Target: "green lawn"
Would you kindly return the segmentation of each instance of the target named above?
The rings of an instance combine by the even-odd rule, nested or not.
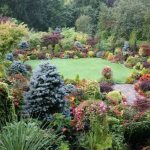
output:
[[[41,60],[31,60],[26,63],[26,64],[30,64],[33,68],[33,69],[37,67],[40,64],[46,62],[50,62],[58,67],[59,72],[66,78],[72,79],[76,79],[75,78],[78,73],[80,77],[80,79],[82,79],[99,80],[101,77],[101,73],[102,69],[106,66],[110,66],[111,67],[113,71],[113,75],[114,79],[117,83],[124,83],[126,79],[130,74],[132,70],[127,68],[123,65],[121,64],[117,64],[109,62],[109,61],[98,58],[85,58],[83,59],[61,59],[45,60],[39,61]]]

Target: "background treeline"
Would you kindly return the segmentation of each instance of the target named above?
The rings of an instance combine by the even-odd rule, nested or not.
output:
[[[0,14],[3,16],[8,16],[16,18],[18,20],[25,22],[30,28],[34,28],[34,30],[39,30],[44,31],[48,30],[49,27],[53,28],[58,27],[74,27],[75,25],[77,31],[81,31],[93,35],[97,35],[104,39],[108,39],[110,36],[112,41],[118,39],[123,38],[129,40],[131,36],[140,40],[146,40],[144,41],[150,40],[150,1],[148,0],[89,0],[0,0]]]

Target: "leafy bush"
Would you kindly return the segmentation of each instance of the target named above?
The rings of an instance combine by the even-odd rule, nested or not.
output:
[[[110,79],[112,78],[112,72],[111,68],[107,66],[108,67],[106,67],[102,70],[102,74],[105,78]]]
[[[139,61],[139,58],[137,56],[133,57],[134,56],[129,56],[126,61],[125,64],[126,67],[132,67],[136,65]]]
[[[6,55],[6,59],[10,61],[13,61],[14,59],[13,55],[14,54],[10,53]]]
[[[100,91],[103,93],[108,93],[112,91],[113,91],[112,85],[111,85],[107,83],[100,83]]]
[[[62,31],[62,35],[63,33],[64,37],[61,41],[61,45],[62,45],[64,50],[69,50],[73,48],[74,40],[76,38],[77,32],[76,33],[74,28],[63,28]]]
[[[8,80],[12,83],[12,87],[14,88],[11,88],[10,93],[13,98],[12,99],[15,107],[15,111],[17,115],[18,116],[19,116],[22,109],[23,99],[23,92],[27,90],[28,80],[21,74],[13,74],[15,75],[10,75],[12,76],[8,77]]]
[[[75,24],[77,31],[89,34],[91,34],[92,30],[92,26],[91,22],[92,18],[90,16],[86,15],[83,15],[79,16],[80,17],[76,20]]]
[[[143,67],[146,68],[150,68],[150,63],[148,62],[143,62]]]
[[[19,121],[21,122],[16,122],[9,124],[8,123],[6,127],[4,127],[0,134],[0,146],[1,150],[7,150],[5,149],[12,150],[40,150],[47,149],[56,150],[61,142],[62,137],[58,137],[55,133],[56,132],[51,132],[50,130],[45,131],[39,128],[37,124],[34,122],[25,123],[24,121]]]
[[[7,122],[12,120],[14,116],[14,109],[12,99],[10,96],[9,92],[8,85],[2,82],[0,82],[0,127]]]
[[[130,76],[126,79],[126,83],[131,84],[135,83],[137,79],[138,81],[141,76],[141,73],[139,71],[135,70],[134,70]]]
[[[0,25],[0,34],[1,38],[0,41],[0,52],[2,56],[1,58],[5,58],[5,54],[13,48],[14,48],[21,38],[22,37],[26,35],[27,35],[28,31],[27,27],[25,26],[27,25],[22,24],[18,24],[20,25],[13,23],[15,22],[9,21],[5,21],[7,22],[1,22]]]
[[[89,38],[88,36],[87,43],[87,44],[91,46],[92,47],[96,47],[94,46],[98,43],[98,39],[94,37],[90,36]]]
[[[30,55],[30,57],[31,60],[36,60],[37,58],[38,57],[34,54]]]
[[[35,48],[38,46],[36,45],[41,45],[42,44],[42,40],[41,39],[44,33],[40,32],[30,32],[29,35],[28,41],[30,45],[30,48]]]
[[[65,85],[55,66],[52,65],[48,63],[41,65],[40,66],[35,72],[34,71],[29,86],[29,91],[25,94],[26,104],[25,110],[31,115],[31,117],[40,119],[41,120],[49,120],[51,119],[51,115],[55,113],[63,112],[64,108],[66,104],[65,96],[67,95],[68,90],[68,86]]]
[[[130,42],[126,41],[124,43],[123,51],[128,51],[129,49],[129,43]]]
[[[42,38],[43,43],[45,46],[49,46],[50,44],[54,45],[58,44],[60,39],[60,35],[55,34],[52,34],[48,35],[44,35]]]
[[[22,50],[27,50],[29,47],[29,45],[27,41],[23,41],[19,43],[19,48]]]
[[[80,138],[80,142],[81,146],[85,148],[85,149],[94,150],[100,150],[107,149],[112,147],[112,137],[110,133],[109,132],[108,124],[107,119],[105,116],[94,116],[90,115],[90,129],[86,134],[85,132],[85,136],[84,134],[81,140]]]
[[[6,76],[5,67],[4,65],[0,63],[0,78],[4,78]]]
[[[121,93],[122,92],[116,91],[111,91],[113,92],[110,92],[107,94],[107,98],[111,101],[116,103],[120,103],[123,99],[123,97]]]
[[[144,74],[135,85],[135,89],[139,94],[148,98],[150,98],[150,74]]]
[[[100,101],[86,100],[87,101],[83,101],[82,104],[81,102],[79,106],[75,108],[74,113],[74,125],[77,130],[83,130],[87,128],[89,129],[89,125],[88,123],[90,122],[88,122],[90,118],[90,116],[91,114],[91,118],[93,116],[103,116],[101,117],[105,116],[105,115],[107,112],[107,106],[104,102]]]
[[[101,95],[98,84],[96,81],[87,81],[84,86],[85,97],[88,99],[100,99],[101,97]]]
[[[104,76],[100,79],[100,83],[106,83],[113,84],[113,76],[112,69],[108,66],[106,67],[102,70],[102,75]]]
[[[150,139],[150,130],[149,125],[150,127],[150,121],[148,120],[144,121],[142,121],[132,122],[128,124],[127,125],[124,130],[125,130],[124,132],[124,136],[126,140],[131,147],[131,149],[139,149],[137,148],[141,143],[141,145],[146,141],[149,139]]]
[[[103,51],[99,51],[96,53],[96,57],[99,58],[103,58],[104,57],[104,53],[106,52]]]
[[[125,150],[127,148],[125,143],[124,132],[123,127],[121,125],[115,124],[111,127],[110,126],[110,131],[112,134],[112,148],[115,150]]]
[[[144,57],[149,56],[150,56],[150,45],[142,45],[141,47],[140,45],[139,54],[140,55]]]
[[[145,67],[145,69],[147,64],[144,63],[144,65],[140,62],[138,62],[133,68],[137,70],[142,70],[144,66]]]
[[[37,56],[37,58],[41,60],[46,59],[46,54],[44,53],[38,53]]]
[[[89,57],[94,57],[95,53],[93,51],[89,51],[88,54]]]
[[[60,148],[59,146],[59,150],[69,150],[69,147],[67,143],[61,143]]]
[[[107,60],[112,61],[114,57],[113,54],[114,53],[109,53],[108,58],[107,56]]]
[[[48,47],[50,44],[52,47],[52,55],[54,55],[54,53],[55,45],[58,44],[63,37],[60,32],[61,31],[54,31],[50,34],[44,35],[43,34],[42,41],[44,45],[44,46]]]
[[[21,73],[22,75],[27,76],[28,74],[27,68],[26,67],[22,62],[18,61],[14,61],[10,67],[8,71],[9,75],[17,74]]]
[[[138,111],[143,112],[144,112],[150,109],[150,100],[144,97],[145,98],[141,97],[137,97],[137,98],[134,102],[134,106]]]

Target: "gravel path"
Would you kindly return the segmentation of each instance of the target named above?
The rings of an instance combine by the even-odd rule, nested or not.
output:
[[[116,90],[121,91],[123,95],[127,98],[127,102],[130,104],[134,104],[133,103],[136,99],[137,92],[134,90],[134,85],[130,84],[117,84],[113,86],[114,90]]]

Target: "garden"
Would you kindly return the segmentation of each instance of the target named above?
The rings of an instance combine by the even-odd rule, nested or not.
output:
[[[149,15],[150,9],[150,2],[146,0],[127,0],[126,2],[123,0],[98,0],[88,1],[80,0],[76,1],[72,0],[57,0],[33,1],[29,2],[25,1],[21,1],[19,6],[18,1],[10,2],[8,0],[0,2],[0,150],[150,150],[150,35],[150,20]],[[31,5],[33,9],[29,9]],[[15,5],[17,9],[13,7]]]

